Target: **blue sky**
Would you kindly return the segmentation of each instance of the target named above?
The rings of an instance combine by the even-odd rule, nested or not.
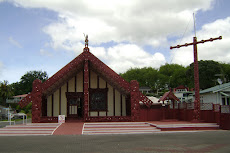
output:
[[[0,81],[7,80],[11,83],[20,81],[20,77],[30,70],[38,70],[47,71],[48,75],[51,76],[74,58],[81,53],[84,46],[84,33],[89,34],[89,43],[90,51],[118,73],[123,72],[132,67],[141,67],[150,66],[157,68],[166,63],[175,63],[187,66],[193,61],[192,47],[170,50],[169,47],[180,43],[191,42],[194,35],[193,26],[192,13],[195,12],[196,16],[196,23],[198,40],[214,37],[223,36],[223,40],[204,44],[198,47],[199,60],[216,60],[221,62],[230,63],[230,12],[228,6],[230,6],[230,1],[226,0],[193,0],[189,1],[179,0],[161,1],[157,0],[154,1],[148,0],[143,1],[139,0],[117,0],[107,2],[103,0],[68,1],[62,0],[52,1],[32,0],[34,1],[22,0],[0,0],[0,16],[1,22],[0,27]],[[184,37],[182,38],[184,32]]]

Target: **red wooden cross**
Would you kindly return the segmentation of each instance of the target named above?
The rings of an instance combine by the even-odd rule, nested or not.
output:
[[[186,47],[190,45],[193,45],[194,53],[194,77],[195,91],[195,95],[194,108],[194,112],[193,121],[199,121],[200,119],[200,102],[199,85],[199,71],[198,66],[197,49],[197,44],[202,43],[203,43],[219,39],[222,39],[222,36],[220,36],[216,38],[212,38],[205,40],[197,41],[197,38],[195,37],[193,37],[193,42],[191,43],[186,43],[182,45],[172,46],[169,48],[171,49],[183,47]]]

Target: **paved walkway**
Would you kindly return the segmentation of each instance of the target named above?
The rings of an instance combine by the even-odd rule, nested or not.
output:
[[[80,135],[82,134],[82,130],[84,123],[85,122],[79,122],[75,123],[64,123],[57,128],[54,132],[53,135]]]

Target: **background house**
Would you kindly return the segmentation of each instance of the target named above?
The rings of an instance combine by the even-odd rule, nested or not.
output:
[[[11,103],[17,103],[28,95],[29,94],[25,94],[21,95],[17,95],[12,97],[13,98],[7,99],[6,98],[6,103],[10,104]]]
[[[194,92],[193,89],[188,89],[190,88],[183,86],[185,85],[181,85],[173,89],[173,92],[176,97],[181,101],[179,102],[192,102],[193,100],[193,96]]]
[[[145,94],[149,94],[151,92],[151,88],[149,87],[141,87],[140,86],[139,91]]]
[[[201,103],[210,103],[224,105],[230,105],[229,98],[230,100],[230,81],[229,83],[221,84],[204,90],[200,91],[200,99]]]

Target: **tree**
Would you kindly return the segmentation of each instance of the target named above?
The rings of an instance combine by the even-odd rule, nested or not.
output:
[[[151,67],[146,67],[142,68],[132,68],[130,69],[126,72],[120,75],[127,81],[130,82],[132,80],[136,80],[138,81],[140,86],[145,86],[149,87],[154,88],[155,84],[155,83],[157,80],[157,70]]]
[[[14,90],[14,94],[17,95],[24,94],[28,93],[32,91],[32,84],[34,80],[39,79],[43,82],[47,80],[48,78],[47,72],[43,71],[45,72],[39,71],[30,71],[28,72],[24,75],[21,77],[20,82],[13,83],[12,86]]]
[[[171,88],[175,88],[181,85],[187,86],[188,87],[191,81],[186,77],[186,74],[187,68],[180,66],[182,67],[177,67],[179,68],[175,69],[174,73],[173,73],[171,78],[170,81],[170,86]]]
[[[167,64],[161,66],[158,70],[151,67],[137,68],[132,68],[122,74],[120,74],[123,78],[129,82],[132,80],[136,80],[138,81],[140,86],[145,86],[150,87],[152,88],[154,92],[158,93],[158,91],[163,92],[168,91],[170,87],[171,88],[174,88],[180,86],[178,85],[183,85],[188,87],[190,88],[194,88],[194,66],[192,62],[189,66],[185,67],[181,65],[175,64],[169,64],[165,63]],[[215,61],[210,60],[202,61],[202,60],[197,63],[199,63],[200,87],[201,89],[205,89],[216,85],[217,83],[217,79],[219,78],[221,79],[223,83],[228,82],[230,81],[230,64],[221,63],[221,64]]]
[[[199,77],[200,89],[206,89],[212,87],[216,85],[217,81],[216,82],[217,78],[216,75],[219,74],[223,74],[221,66],[218,62],[211,60],[206,60],[204,61],[202,60],[198,62],[199,68]],[[191,79],[192,80],[194,80],[194,63],[191,63],[187,71],[187,77]],[[194,88],[194,83],[193,86]]]
[[[152,88],[152,90],[158,94],[158,92],[163,92],[163,93],[169,89],[170,88],[174,88],[180,85],[187,85],[189,81],[186,76],[186,74],[187,68],[177,64],[165,64],[158,69],[160,70],[157,70],[151,67],[137,68],[132,68],[130,69],[126,72],[120,75],[129,82],[132,80],[136,80],[138,81],[140,86],[146,86]]]
[[[166,62],[166,64],[160,67],[159,70],[160,77],[159,77],[161,85],[161,87],[166,89],[170,88],[174,88],[180,85],[187,85],[189,81],[188,80],[186,77],[186,71],[187,69],[181,65],[175,64],[167,64]]]
[[[11,86],[9,85],[7,80],[4,80],[4,81],[0,83],[0,95],[2,99],[2,105],[5,106],[6,106],[6,99],[11,97],[13,94]]]
[[[222,77],[224,84],[226,82],[230,82],[230,64],[222,63],[220,64],[223,72]]]

